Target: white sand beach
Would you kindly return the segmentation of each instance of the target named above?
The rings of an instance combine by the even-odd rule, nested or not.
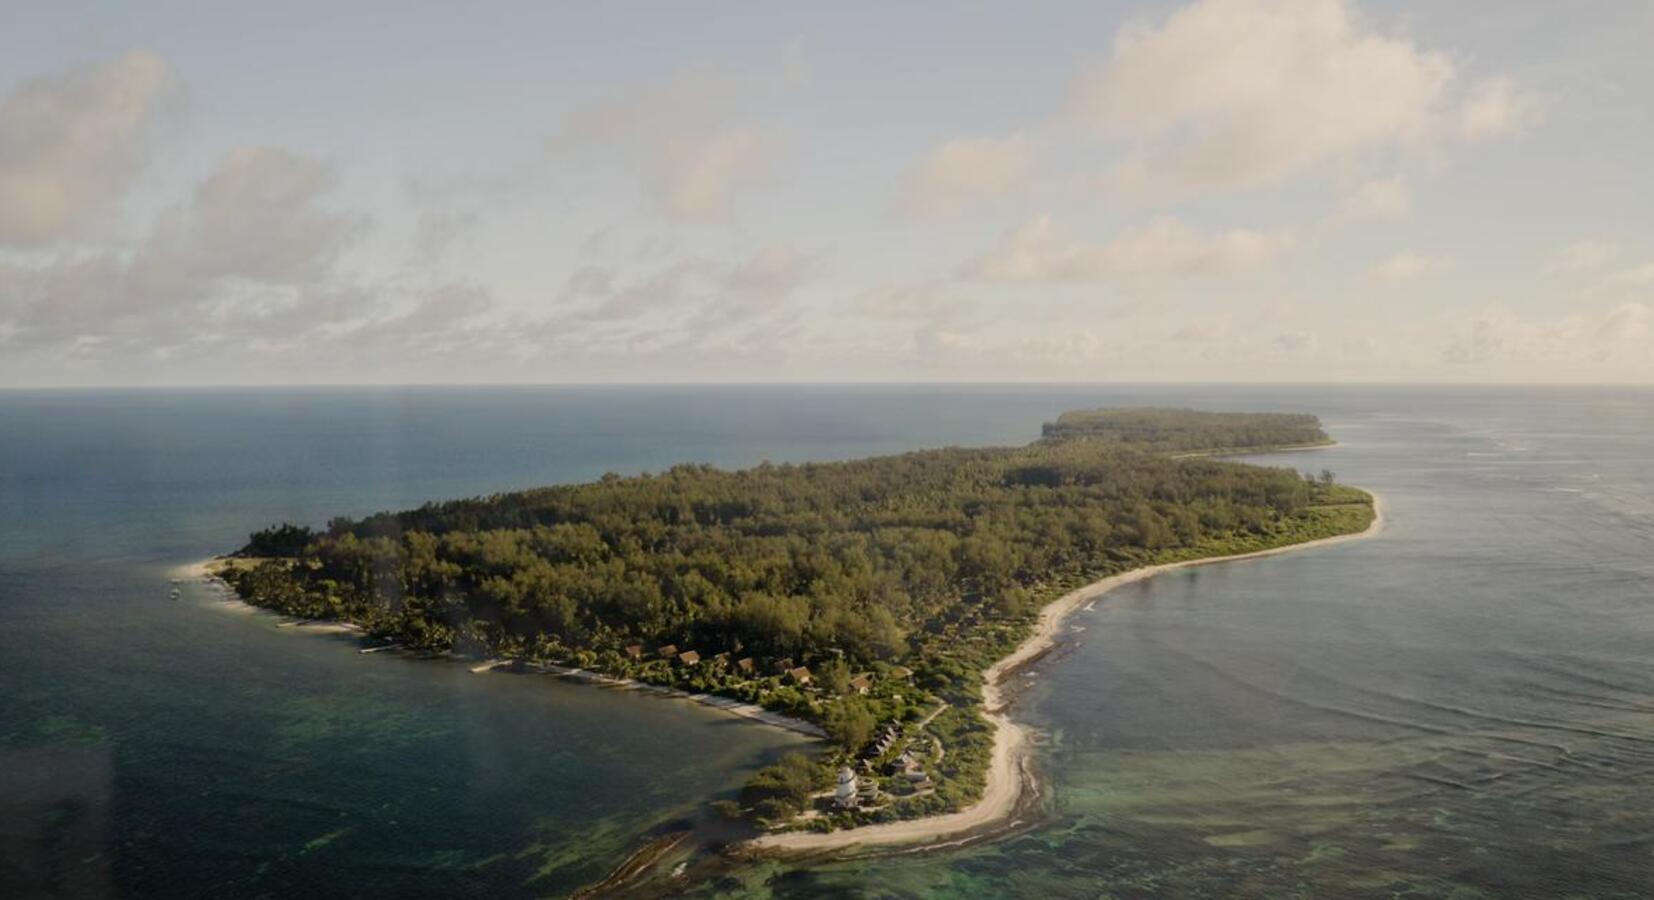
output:
[[[1385,524],[1382,498],[1373,493],[1374,519],[1365,531],[1253,552],[1144,567],[1105,578],[1068,593],[1042,608],[1033,635],[984,673],[984,712],[995,728],[994,751],[983,796],[973,805],[954,813],[830,832],[788,832],[758,837],[746,843],[753,850],[811,853],[856,847],[947,843],[1008,822],[1027,792],[1035,787],[1028,764],[1029,736],[1025,728],[1009,717],[1004,692],[1006,676],[1053,646],[1067,616],[1077,608],[1118,587],[1174,570],[1218,563],[1255,559],[1364,539],[1380,532]]]

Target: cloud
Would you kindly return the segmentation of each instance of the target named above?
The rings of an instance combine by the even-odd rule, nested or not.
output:
[[[751,92],[751,83],[729,69],[715,66],[692,66],[666,76],[616,90],[567,114],[549,144],[554,151],[612,148],[618,146],[652,146],[673,135],[700,130],[709,121],[723,120],[735,116]]]
[[[1654,263],[1647,263],[1616,272],[1606,278],[1604,282],[1604,287],[1611,288],[1642,288],[1654,286]]]
[[[1597,367],[1645,367],[1654,361],[1654,306],[1641,302],[1624,302],[1603,310],[1570,314],[1554,319],[1530,319],[1493,305],[1458,323],[1442,352],[1443,361],[1459,365],[1520,364],[1570,364]]]
[[[1458,112],[1458,130],[1463,139],[1473,141],[1505,136],[1542,121],[1544,112],[1541,98],[1522,90],[1513,80],[1506,77],[1494,77],[1480,81],[1472,88]]]
[[[1548,274],[1580,273],[1598,270],[1608,263],[1617,253],[1619,249],[1617,244],[1600,240],[1588,239],[1574,242],[1558,250],[1545,265],[1544,271]]]
[[[553,155],[600,154],[638,171],[646,193],[656,211],[671,221],[717,224],[733,219],[734,197],[738,190],[767,182],[786,145],[777,129],[754,123],[755,109],[796,77],[796,51],[788,54],[780,78],[764,78],[722,67],[704,66],[692,67],[609,94],[568,114],[548,144]]]
[[[1288,353],[1295,354],[1305,353],[1314,350],[1318,344],[1318,339],[1314,334],[1304,331],[1296,330],[1277,334],[1272,340],[1273,345]]]
[[[662,145],[656,157],[653,180],[653,191],[659,209],[670,219],[683,222],[724,223],[732,219],[733,195],[737,187],[762,183],[769,177],[782,142],[774,135],[750,129],[739,129],[728,132],[690,138],[673,138]]]
[[[762,318],[782,311],[791,297],[811,278],[812,264],[809,259],[786,245],[771,245],[736,263],[697,257],[681,259],[649,272],[629,278],[608,266],[584,266],[569,275],[559,300],[566,309],[552,319],[561,325],[618,324],[656,326],[669,323],[699,334],[749,318]]]
[[[1417,278],[1438,267],[1438,262],[1430,258],[1411,251],[1403,251],[1372,265],[1367,271],[1367,277],[1371,280],[1388,283],[1396,283]]]
[[[973,310],[976,305],[955,296],[958,287],[955,283],[943,280],[928,280],[882,286],[865,291],[857,297],[852,309],[856,314],[879,320],[909,320],[954,321],[961,313]]]
[[[1234,317],[1228,314],[1216,314],[1185,323],[1170,335],[1170,339],[1177,342],[1208,343],[1232,342],[1236,332]]]
[[[1000,245],[967,262],[960,271],[966,277],[990,281],[1019,282],[1089,282],[1131,277],[1176,276],[1213,276],[1240,273],[1259,268],[1293,249],[1295,241],[1288,233],[1239,230],[1207,234],[1172,217],[1160,216],[1143,225],[1126,229],[1104,245],[1085,244],[1066,237],[1051,216],[1041,216],[1010,232]]]
[[[750,259],[725,269],[717,280],[717,284],[725,293],[749,298],[764,305],[774,305],[783,301],[805,282],[809,273],[809,261],[790,246],[775,245],[763,248]]]
[[[337,260],[359,237],[365,224],[359,216],[327,208],[322,202],[336,183],[332,168],[318,161],[272,147],[231,150],[185,202],[162,212],[134,248],[57,255],[34,267],[15,270],[13,290],[23,299],[7,323],[12,342],[37,346],[73,346],[141,351],[197,338],[258,335],[290,314],[309,327],[358,315],[366,309],[367,298],[359,290],[332,282]]]
[[[1071,115],[1107,138],[1129,143],[1132,149],[1103,176],[1107,187],[1133,194],[1172,200],[1204,191],[1244,189],[1273,184],[1338,159],[1379,152],[1421,153],[1448,139],[1476,140],[1507,133],[1535,119],[1537,105],[1508,79],[1491,79],[1476,85],[1462,102],[1455,95],[1456,65],[1446,54],[1421,48],[1410,40],[1380,32],[1342,0],[1199,0],[1158,24],[1140,23],[1118,32],[1110,61],[1075,80],[1068,105]]]
[[[236,148],[224,156],[213,173],[197,187],[189,205],[162,216],[149,252],[170,255],[193,276],[231,278],[276,284],[298,284],[318,281],[331,271],[340,252],[358,237],[364,224],[356,215],[327,208],[322,201],[337,185],[336,171],[326,163],[275,147]]]
[[[152,53],[134,52],[104,64],[43,76],[23,83],[0,103],[0,241],[29,245],[48,244],[70,236],[123,198],[143,164],[148,137],[172,79],[166,62]]]
[[[1405,176],[1398,175],[1388,178],[1368,181],[1343,197],[1333,217],[1333,225],[1352,224],[1371,221],[1391,221],[1405,218],[1411,211],[1413,204],[1412,192]]]
[[[1022,134],[1003,138],[971,138],[951,140],[938,147],[916,166],[909,176],[906,193],[898,208],[903,215],[916,218],[956,215],[974,201],[1002,196],[1023,185],[1028,178],[1036,153],[1035,143]]]

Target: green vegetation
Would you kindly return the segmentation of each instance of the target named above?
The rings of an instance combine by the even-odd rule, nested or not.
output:
[[[1139,448],[1167,451],[1202,452],[1327,444],[1331,442],[1314,415],[1302,414],[1224,413],[1162,408],[1127,408],[1072,411],[1061,414],[1055,423],[1047,423],[1043,428],[1045,437],[1059,439],[1082,438],[1111,441]]]
[[[828,785],[838,763],[853,762],[879,787],[878,802],[815,818],[815,828],[914,816],[960,808],[980,793],[991,750],[991,728],[980,712],[981,672],[1026,637],[1039,607],[1063,592],[1111,573],[1160,562],[1251,551],[1364,529],[1373,514],[1367,494],[1290,471],[1180,456],[1193,451],[1326,441],[1314,417],[1152,410],[1064,413],[1037,443],[1018,448],[944,449],[830,464],[766,465],[734,472],[687,464],[659,473],[427,505],[410,511],[331,521],[324,533],[287,525],[254,534],[242,555],[266,559],[225,569],[224,575],[248,601],[289,615],[357,621],[374,635],[420,649],[554,662],[747,701],[822,724],[834,748],[823,762],[787,760],[759,774],[739,805],[760,820],[786,821]],[[882,751],[862,752],[882,732],[895,735]]]
[[[742,788],[740,801],[744,808],[753,810],[762,818],[780,821],[797,814],[805,809],[811,796],[826,779],[828,774],[821,764],[798,752],[790,752],[782,757],[778,762],[759,771]]]

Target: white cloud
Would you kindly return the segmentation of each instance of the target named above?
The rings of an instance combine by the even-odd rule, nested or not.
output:
[[[1493,77],[1481,81],[1472,88],[1459,110],[1459,132],[1465,140],[1482,140],[1511,134],[1541,121],[1543,117],[1543,105],[1538,97],[1524,91],[1511,79],[1504,77]]]
[[[332,169],[321,162],[273,148],[243,148],[228,153],[185,203],[168,209],[155,220],[144,239],[131,249],[59,255],[34,268],[16,270],[15,296],[23,298],[8,324],[14,342],[38,346],[71,345],[144,349],[211,335],[271,333],[273,324],[314,326],[361,314],[367,298],[351,286],[332,283],[338,256],[356,241],[364,225],[360,217],[323,206],[336,181]]]
[[[558,324],[594,323],[656,326],[664,323],[700,333],[747,318],[762,318],[782,311],[793,294],[809,280],[812,270],[811,260],[786,245],[771,245],[744,260],[728,262],[699,257],[681,259],[651,271],[630,278],[608,266],[586,266],[574,271],[566,282],[560,299],[568,309],[552,318]]]
[[[330,271],[340,252],[357,237],[363,224],[358,217],[326,208],[323,200],[337,185],[336,171],[324,162],[277,148],[257,147],[234,149],[225,155],[214,172],[198,186],[189,205],[160,219],[151,252],[166,252],[195,275],[289,284],[316,282]]]
[[[948,141],[931,152],[910,174],[906,193],[900,205],[902,214],[913,217],[954,216],[972,202],[1004,195],[1024,184],[1033,165],[1036,149],[1033,141],[1021,134],[1003,138],[965,138]]]
[[[1067,237],[1051,217],[1043,215],[1010,232],[1000,245],[964,264],[962,275],[989,281],[1030,282],[1085,282],[1131,277],[1218,275],[1234,274],[1259,268],[1291,250],[1295,242],[1289,234],[1241,229],[1207,234],[1172,217],[1160,216],[1143,225],[1127,228],[1105,244],[1085,244]]]
[[[1492,79],[1479,84],[1460,108],[1453,91],[1457,68],[1447,54],[1421,48],[1411,40],[1381,32],[1341,0],[1201,0],[1174,13],[1162,23],[1128,26],[1117,34],[1110,62],[1081,76],[1072,89],[1070,112],[1104,136],[1129,142],[1134,149],[1105,175],[1111,188],[1150,197],[1173,198],[1208,190],[1242,189],[1271,184],[1337,159],[1379,151],[1423,152],[1447,137],[1470,139],[1499,135],[1533,120],[1535,105],[1508,80]]]
[[[1368,269],[1367,274],[1370,279],[1381,282],[1394,283],[1415,279],[1438,267],[1438,261],[1411,251],[1403,251],[1375,264]]]
[[[172,77],[166,62],[154,54],[134,52],[102,65],[48,75],[25,82],[0,104],[0,242],[43,245],[69,236],[121,199],[142,165],[147,136]]]
[[[1368,181],[1343,197],[1333,219],[1333,224],[1340,225],[1371,221],[1391,221],[1405,218],[1412,210],[1413,198],[1409,183],[1405,176],[1397,175],[1389,178]]]
[[[766,305],[777,305],[804,283],[809,273],[809,261],[790,246],[776,245],[763,248],[748,260],[730,267],[719,280],[719,285],[726,293],[747,297]]]
[[[1642,288],[1654,286],[1654,263],[1647,263],[1616,272],[1607,278],[1605,286],[1612,288]]]
[[[675,138],[663,143],[656,158],[653,189],[660,209],[670,218],[677,221],[712,223],[728,222],[732,217],[733,195],[736,187],[760,183],[768,178],[781,143],[774,135],[750,129],[739,129],[728,132],[690,138]]]
[[[1299,354],[1313,351],[1318,345],[1318,338],[1312,333],[1299,330],[1278,333],[1272,341],[1276,347],[1290,354]]]
[[[1441,356],[1445,362],[1467,365],[1520,364],[1559,364],[1630,370],[1654,363],[1654,307],[1642,302],[1624,302],[1605,310],[1575,313],[1552,319],[1529,319],[1498,306],[1489,307],[1458,323]]]
[[[638,172],[654,209],[667,219],[679,222],[724,223],[732,220],[734,197],[738,189],[766,182],[786,144],[775,129],[754,124],[754,106],[795,79],[796,53],[789,53],[782,74],[772,78],[711,66],[692,67],[612,93],[567,115],[548,145],[553,154],[587,153],[618,161]]]
[[[1589,272],[1600,269],[1618,252],[1618,245],[1601,240],[1587,239],[1574,242],[1558,250],[1544,267],[1548,274]]]

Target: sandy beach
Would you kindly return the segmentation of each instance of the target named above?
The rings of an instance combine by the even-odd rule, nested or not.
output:
[[[1256,559],[1363,539],[1379,533],[1384,525],[1384,511],[1380,495],[1373,494],[1374,519],[1364,531],[1259,551],[1150,566],[1110,576],[1065,594],[1042,609],[1033,634],[1011,653],[984,672],[984,713],[995,728],[994,751],[983,796],[973,805],[955,813],[831,832],[791,832],[761,836],[746,843],[751,850],[812,853],[850,848],[915,844],[933,845],[957,841],[978,832],[1009,823],[1022,800],[1035,787],[1028,764],[1029,736],[1026,729],[1010,719],[1003,691],[1006,677],[1053,646],[1067,616],[1079,607],[1120,586],[1141,581],[1169,571],[1219,563]]]
[[[1211,450],[1188,451],[1170,454],[1170,458],[1177,459],[1238,457],[1268,454],[1326,450],[1340,448],[1342,444],[1334,439],[1323,443],[1294,444],[1263,448],[1222,448]]]
[[[822,728],[810,722],[771,711],[757,705],[726,697],[704,693],[692,693],[676,688],[649,684],[635,680],[582,669],[541,663],[529,665],[531,669],[586,683],[613,689],[633,691],[666,698],[685,700],[709,707],[735,716],[817,739],[824,739],[828,736]]]
[[[532,664],[531,670],[593,685],[697,703],[730,715],[816,739],[826,739],[827,733],[817,724],[768,710],[755,704],[713,694],[695,693],[581,669],[550,664]],[[177,567],[169,573],[176,580],[206,583],[215,587],[221,595],[213,605],[231,612],[268,615],[281,619],[276,627],[321,634],[361,634],[363,628],[351,622],[295,619],[254,606],[241,599],[213,570],[212,566],[224,558],[213,558]],[[472,673],[483,674],[509,665],[511,660],[495,659],[471,667]],[[382,648],[394,651],[395,645]]]
[[[213,571],[213,564],[227,562],[225,557],[216,557],[176,567],[169,574],[173,580],[205,583],[214,587],[220,596],[211,605],[228,612],[268,615],[280,619],[277,628],[292,629],[308,633],[339,634],[361,633],[361,627],[353,623],[329,620],[299,619],[285,616],[248,604],[238,596],[230,586]]]

